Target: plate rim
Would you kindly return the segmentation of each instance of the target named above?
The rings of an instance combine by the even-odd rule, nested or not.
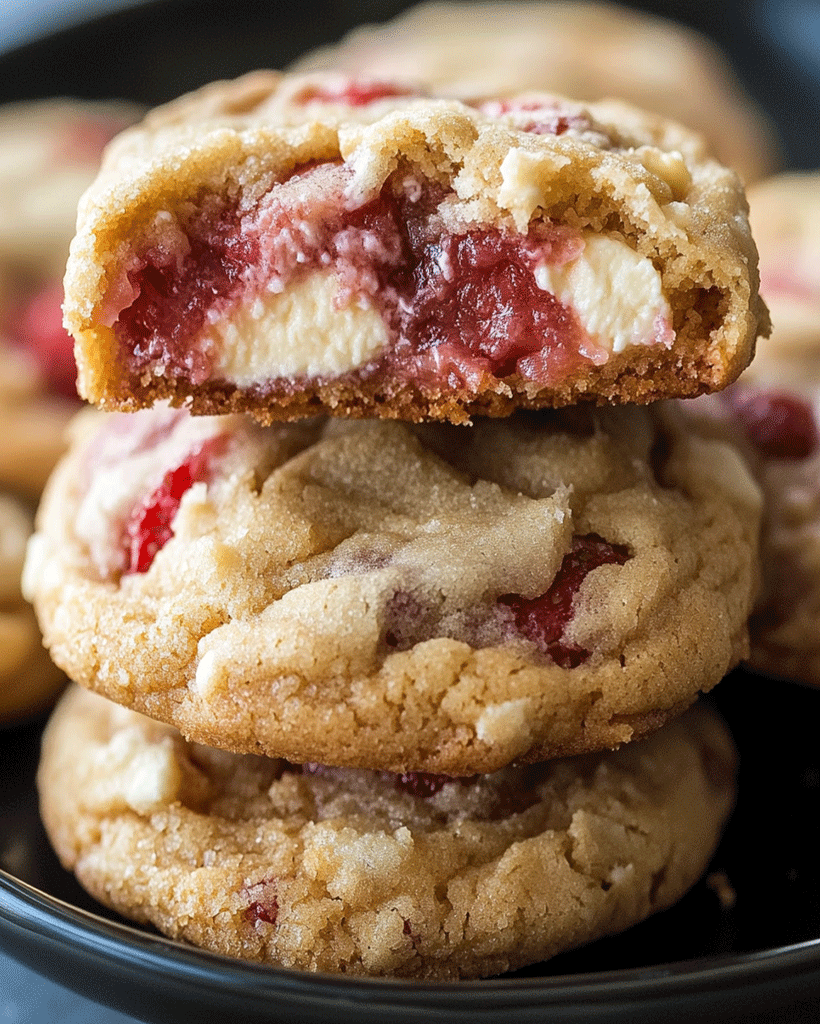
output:
[[[636,999],[648,1003],[697,993],[701,995],[787,978],[791,984],[814,972],[820,985],[820,937],[789,945],[739,954],[726,954],[641,967],[536,978],[496,978],[459,981],[423,981],[313,973],[235,959],[145,931],[134,925],[114,921],[64,901],[0,869],[0,931],[22,932],[43,943],[73,946],[73,956],[88,953],[114,967],[126,962],[156,976],[176,975],[180,981],[199,982],[206,976],[236,994],[247,994],[251,977],[254,994],[263,997],[290,991],[301,999],[320,996],[325,989],[342,990],[349,999],[379,1000],[385,1009],[412,1004],[421,1008],[463,992],[466,1004],[480,998],[482,1005],[500,1007],[514,994],[522,1003],[537,1000],[539,1006],[560,1006],[570,999],[604,1004]],[[6,950],[14,958],[14,947]]]

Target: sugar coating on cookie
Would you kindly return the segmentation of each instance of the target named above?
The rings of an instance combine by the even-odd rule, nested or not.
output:
[[[413,95],[390,83],[365,83],[332,75],[288,76],[260,72],[231,83],[218,83],[155,112],[111,147],[99,179],[83,199],[66,276],[66,324],[76,340],[80,393],[105,409],[134,409],[164,398],[200,413],[251,411],[262,423],[314,414],[464,421],[474,412],[504,415],[516,407],[562,406],[582,400],[622,403],[698,394],[723,387],[741,372],[769,321],[757,294],[756,256],[737,175],[704,156],[699,139],[671,124],[616,103],[583,105],[547,93],[467,103]]]
[[[612,3],[554,0],[547,2],[474,2],[470,4],[434,1],[416,5],[384,24],[358,26],[338,43],[308,53],[293,64],[294,71],[332,70],[442,89],[462,98],[536,90],[553,91],[587,101],[618,97],[703,132],[716,155],[749,182],[768,174],[779,165],[775,130],[738,80],[727,58],[712,41],[682,24]]]
[[[711,712],[695,709],[648,740],[617,751],[461,780],[402,776],[352,769],[334,769],[231,754],[183,742],[176,732],[77,688],[67,694],[46,730],[38,781],[44,824],[63,863],[97,899],[136,921],[151,923],[168,935],[227,955],[289,968],[356,975],[442,979],[477,978],[523,967],[603,935],[617,932],[672,904],[701,876],[713,852],[734,799],[735,750],[725,725]]]
[[[54,659],[73,679],[125,705],[175,725],[189,738],[225,749],[391,771],[423,770],[461,775],[494,770],[514,760],[534,760],[620,744],[658,727],[715,684],[746,652],[746,622],[755,590],[760,495],[733,449],[678,431],[659,409],[583,407],[461,426],[330,420],[260,427],[247,417],[194,417],[173,408],[91,417],[50,483],[29,548],[24,578]]]

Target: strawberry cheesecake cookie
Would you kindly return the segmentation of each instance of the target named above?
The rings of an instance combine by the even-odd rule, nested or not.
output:
[[[611,752],[461,779],[408,773],[402,775],[230,754],[185,742],[177,732],[75,687],[65,696],[46,731],[38,780],[43,820],[60,859],[94,897],[131,919],[153,925],[166,934],[222,954],[287,968],[358,975],[455,980],[493,975],[534,963],[601,936],[620,931],[675,902],[705,872],[733,803],[736,754],[725,726],[713,713],[697,707],[644,742]]]
[[[616,103],[585,105],[545,94],[470,103],[409,95],[403,87],[328,76],[296,77],[260,73],[209,88],[151,116],[112,145],[95,185],[84,195],[67,270],[65,321],[76,341],[80,393],[105,409],[134,410],[163,398],[202,414],[249,411],[262,422],[326,414],[464,422],[474,413],[505,415],[517,407],[561,406],[582,401],[632,404],[723,388],[744,369],[769,318],[757,292],[757,259],[738,177],[703,155],[700,140],[677,126]]]
[[[75,230],[77,201],[97,175],[104,146],[112,137],[140,116],[141,110],[129,104],[56,99],[21,102],[0,107],[0,432],[5,439],[0,449],[0,483],[31,497],[38,496],[52,467],[66,447],[63,437],[66,424],[77,408],[76,377],[72,341],[62,324],[63,276],[71,238]]]
[[[307,54],[294,65],[294,70],[336,70],[359,76],[398,80],[408,85],[422,83],[465,99],[494,94],[507,95],[531,89],[559,92],[588,102],[614,96],[703,132],[716,156],[751,182],[776,169],[778,161],[775,131],[738,79],[725,55],[706,37],[682,25],[613,3],[554,0],[550,2],[424,2],[382,25],[359,26],[339,43]]]
[[[78,425],[76,443],[49,483],[27,559],[24,588],[34,601],[51,655],[71,678],[127,706],[178,727],[189,739],[230,750],[387,771],[428,771],[463,776],[521,762],[615,746],[656,729],[711,687],[747,652],[746,624],[755,589],[760,495],[732,448],[680,432],[655,409],[582,407],[464,425],[328,420],[260,427],[248,416],[197,417],[162,406],[132,414],[91,415]]]
[[[20,582],[27,541],[33,529],[32,515],[17,499],[0,493],[0,725],[18,721],[33,713],[42,711],[50,704],[65,682],[63,675],[52,663],[43,647],[40,633],[33,610],[23,599]]]

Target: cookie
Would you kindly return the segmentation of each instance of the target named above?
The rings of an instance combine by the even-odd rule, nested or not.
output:
[[[28,500],[37,500],[54,466],[66,449],[66,430],[78,407],[78,402],[59,398],[44,392],[42,378],[29,356],[0,336],[0,485]]]
[[[820,355],[820,245],[817,238],[820,227],[820,172],[792,172],[775,176],[759,183],[749,191],[751,225],[760,251],[761,289],[772,312],[772,318],[776,328],[755,359],[753,373],[770,379],[785,378],[796,380],[805,377],[807,368],[800,363],[803,359],[816,360]]]
[[[77,688],[70,690],[46,730],[38,779],[43,821],[62,862],[98,900],[130,918],[152,924],[166,934],[223,954],[300,970],[415,978],[458,979],[492,975],[539,961],[600,936],[617,932],[672,904],[701,876],[713,852],[734,799],[735,752],[727,729],[714,713],[698,708],[644,742],[616,751],[463,780],[327,768],[231,754],[185,743],[176,732]]]
[[[762,182],[750,190],[751,220],[760,251],[761,289],[770,308],[775,326],[771,336],[760,344],[755,358],[740,380],[718,396],[707,396],[682,405],[682,411],[702,429],[736,446],[759,483],[764,496],[761,548],[763,587],[750,627],[750,667],[765,674],[820,685],[820,495],[820,327],[820,250],[814,237],[820,225],[820,174],[805,172],[785,174]]]
[[[358,26],[339,43],[309,53],[294,64],[294,70],[337,70],[360,76],[426,84],[464,98],[536,90],[553,91],[588,101],[615,96],[702,131],[719,160],[737,169],[747,183],[773,171],[779,162],[775,132],[764,114],[745,91],[724,54],[710,39],[680,24],[615,4],[557,1],[548,3],[421,3],[382,25]]]
[[[71,678],[121,703],[178,727],[190,739],[231,750],[356,767],[464,775],[623,743],[657,728],[716,683],[746,652],[746,622],[756,586],[759,493],[732,448],[675,431],[658,409],[584,407],[505,420],[482,419],[474,427],[332,420],[259,428],[250,417],[193,417],[171,408],[90,418],[48,486],[28,554],[24,579],[53,657]]]
[[[10,103],[0,107],[0,265],[21,276],[59,283],[64,272],[69,243],[74,233],[78,199],[96,177],[104,147],[118,133],[138,119],[143,112],[137,105],[123,102],[79,100],[58,98]]]
[[[65,451],[64,430],[78,403],[72,340],[62,325],[62,282],[70,241],[75,230],[77,201],[96,176],[104,146],[116,134],[140,116],[140,108],[124,103],[51,99],[6,104],[0,108],[0,437],[0,484],[30,497],[37,497],[57,459]]]
[[[577,402],[647,402],[661,397],[693,395],[727,385],[748,363],[757,333],[768,330],[767,314],[758,297],[755,248],[747,227],[745,198],[736,175],[704,156],[699,139],[676,126],[619,104],[584,105],[547,95],[467,103],[403,95],[404,89],[324,76],[302,78],[262,73],[207,89],[156,113],[112,145],[99,178],[83,199],[66,275],[65,322],[76,340],[80,393],[105,409],[131,410],[164,398],[203,414],[251,411],[262,423],[316,414],[466,421],[473,412],[504,416],[516,407],[560,406]]]
[[[0,493],[0,725],[16,721],[47,707],[64,683],[64,677],[52,663],[42,645],[40,633],[33,610],[23,599],[20,582],[26,544],[33,528],[32,515],[20,502],[11,496]]]

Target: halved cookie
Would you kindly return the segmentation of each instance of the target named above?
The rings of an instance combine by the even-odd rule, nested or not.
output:
[[[158,111],[113,145],[98,181],[83,199],[66,278],[66,323],[75,338],[81,394],[106,409],[135,409],[163,398],[205,414],[250,410],[262,423],[316,414],[464,421],[474,412],[504,415],[516,407],[562,406],[582,400],[623,403],[693,395],[723,387],[742,371],[769,319],[757,293],[756,253],[748,228],[745,199],[737,176],[705,156],[699,138],[668,122],[616,103],[584,105],[545,94],[471,104],[406,95],[404,89],[325,76],[293,77],[261,72],[233,83],[221,83]]]

